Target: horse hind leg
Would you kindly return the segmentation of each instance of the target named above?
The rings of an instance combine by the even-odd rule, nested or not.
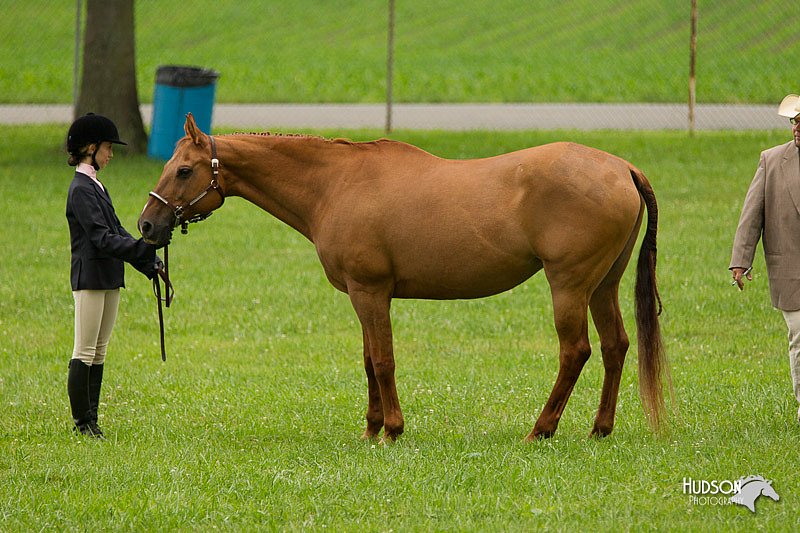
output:
[[[616,295],[616,288],[629,258],[635,239],[635,230],[624,246],[620,242],[596,249],[582,257],[580,261],[571,265],[545,264],[544,269],[551,287],[556,329],[559,339],[559,372],[551,394],[528,439],[553,436],[564,409],[583,367],[592,353],[588,335],[588,310],[591,300],[600,287],[606,286]],[[607,348],[614,346],[613,350],[603,350],[603,356],[611,361],[620,350],[623,338],[627,342],[623,329],[617,343],[609,344],[610,333],[605,334]],[[613,378],[609,385],[609,391],[613,392],[614,406],[619,380],[617,376],[615,387]],[[620,316],[617,304],[616,315],[610,312],[609,316]],[[597,297],[594,301],[599,303],[603,299]],[[627,349],[625,344],[622,358]],[[610,416],[613,422],[613,409]],[[598,312],[603,310],[598,306]],[[616,304],[616,297],[612,301]]]
[[[597,415],[590,436],[607,436],[613,431],[620,381],[625,359],[629,346],[629,339],[625,330],[619,304],[618,294],[620,281],[626,269],[636,243],[644,211],[644,205],[642,205],[631,232],[621,252],[590,298],[590,308],[593,320],[601,341],[601,350],[604,368],[604,380]]]
[[[629,340],[625,331],[618,301],[618,281],[606,285],[602,285],[595,291],[590,300],[591,314],[600,338],[602,357],[604,368],[604,378],[599,407],[590,436],[596,436],[603,437],[609,435],[613,429],[620,382],[623,367],[629,344]]]
[[[561,416],[584,365],[591,355],[591,348],[588,335],[587,297],[584,290],[566,291],[554,289],[551,282],[553,296],[555,323],[559,339],[559,372],[552,391],[533,429],[527,437],[527,441],[550,437],[555,433]]]

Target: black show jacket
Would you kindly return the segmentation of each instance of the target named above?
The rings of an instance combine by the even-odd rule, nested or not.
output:
[[[136,239],[123,228],[115,212],[110,196],[88,176],[77,171],[69,188],[66,210],[71,242],[71,286],[73,291],[82,290],[108,290],[124,287],[124,262],[128,262],[150,279],[156,274],[156,248],[140,239]]]

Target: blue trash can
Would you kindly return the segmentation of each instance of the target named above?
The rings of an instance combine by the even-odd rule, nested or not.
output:
[[[215,70],[186,66],[160,66],[157,70],[153,106],[153,111],[148,149],[148,156],[166,160],[171,158],[177,141],[184,136],[185,115],[191,111],[199,128],[206,133],[210,133],[216,84],[219,74]]]

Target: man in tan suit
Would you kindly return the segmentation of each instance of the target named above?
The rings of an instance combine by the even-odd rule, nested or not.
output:
[[[790,366],[795,398],[800,404],[800,95],[790,94],[784,98],[777,114],[791,119],[793,140],[762,152],[757,170],[746,196],[735,237],[730,267],[734,281],[741,291],[744,287],[745,279],[752,280],[751,270],[757,243],[762,236],[772,305],[782,311],[788,328]],[[800,422],[800,409],[798,409],[798,422]]]

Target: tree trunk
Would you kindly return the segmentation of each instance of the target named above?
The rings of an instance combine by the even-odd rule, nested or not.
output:
[[[90,112],[108,117],[117,125],[121,139],[128,143],[127,152],[132,153],[146,153],[147,139],[140,111],[136,84],[134,18],[134,0],[87,0],[87,15],[84,39],[83,63],[80,92],[75,112],[76,118]]]

